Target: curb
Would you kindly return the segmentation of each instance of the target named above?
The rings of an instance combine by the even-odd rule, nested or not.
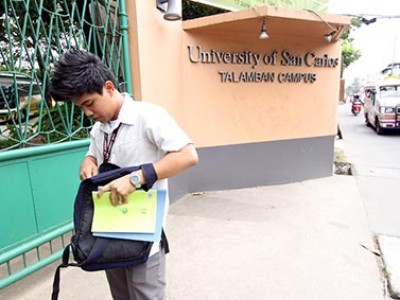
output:
[[[334,144],[334,174],[341,175],[355,175],[352,164],[348,161],[348,158],[346,154],[344,140],[340,137],[335,139]]]
[[[394,299],[400,299],[400,266],[397,264],[400,260],[400,238],[398,237],[387,235],[378,235],[377,239],[380,250],[383,263],[384,275],[387,280],[387,284],[389,295]]]

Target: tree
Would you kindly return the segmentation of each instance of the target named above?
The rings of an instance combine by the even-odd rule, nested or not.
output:
[[[228,11],[224,10],[214,7],[191,1],[187,0],[183,0],[182,3],[182,19],[185,20],[193,19],[208,16],[227,12]]]
[[[86,138],[92,125],[81,111],[71,105],[54,102],[48,93],[49,77],[54,60],[66,49],[73,47],[86,49],[97,54],[115,73],[121,83],[124,79],[124,72],[121,46],[123,41],[118,19],[119,13],[118,0],[91,0],[0,0],[0,105],[1,111],[0,122],[8,123],[6,129],[0,131],[0,151],[7,150],[44,143],[53,143]]]
[[[341,38],[342,52],[342,75],[344,71],[344,70],[348,68],[351,64],[358,60],[361,56],[361,54],[360,50],[356,49],[353,44],[353,38],[351,38],[351,33],[362,25],[362,21],[361,18],[355,17],[357,18],[352,18],[350,22],[351,22],[350,25],[346,31],[342,36]]]

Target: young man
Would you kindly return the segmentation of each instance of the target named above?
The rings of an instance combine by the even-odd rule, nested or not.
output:
[[[141,166],[141,169],[131,174],[117,179],[100,188],[99,195],[110,190],[110,200],[113,205],[118,205],[124,203],[127,195],[142,187],[146,190],[150,188],[164,189],[168,190],[167,178],[175,175],[198,163],[198,156],[191,140],[164,109],[158,106],[133,100],[128,94],[118,92],[115,76],[98,57],[91,53],[82,50],[72,49],[63,54],[55,64],[51,78],[50,93],[55,100],[62,101],[71,101],[83,110],[86,115],[96,121],[91,131],[89,149],[80,167],[79,175],[82,180],[95,175],[104,168],[112,164],[122,167],[133,166]],[[106,274],[110,287],[111,293],[114,299],[165,299],[165,253],[160,243],[154,243],[148,261],[144,264],[125,268],[106,270]]]

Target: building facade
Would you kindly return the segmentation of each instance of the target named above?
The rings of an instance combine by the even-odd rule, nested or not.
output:
[[[200,162],[198,166],[171,180],[171,188],[177,196],[190,192],[250,187],[293,182],[332,175],[334,141],[337,130],[336,114],[340,89],[341,59],[340,37],[350,23],[347,17],[307,11],[266,6],[184,21],[166,21],[150,0],[127,4],[127,10],[130,23],[129,32],[131,55],[134,99],[159,104],[167,108],[192,138],[199,152]],[[263,23],[269,37],[265,39],[259,39]]]

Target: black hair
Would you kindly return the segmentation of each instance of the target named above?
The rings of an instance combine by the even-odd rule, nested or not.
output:
[[[73,48],[61,55],[59,59],[55,62],[51,77],[49,91],[54,100],[59,101],[69,101],[86,93],[97,93],[102,95],[105,82],[109,80],[117,87],[116,77],[106,65],[102,62],[98,56],[90,52]]]

